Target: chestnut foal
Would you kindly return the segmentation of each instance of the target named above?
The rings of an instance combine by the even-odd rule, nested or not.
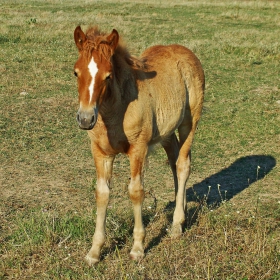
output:
[[[86,257],[87,262],[92,265],[100,261],[100,252],[105,240],[105,229],[106,211],[109,199],[109,190],[114,158],[119,153],[124,153],[128,155],[130,161],[131,179],[128,189],[130,198],[133,204],[135,224],[133,234],[134,242],[130,255],[132,259],[138,260],[144,256],[143,242],[145,237],[145,231],[142,220],[142,204],[144,199],[143,180],[143,167],[149,148],[156,143],[160,142],[167,154],[174,177],[176,206],[174,212],[172,230],[172,237],[179,236],[182,232],[182,225],[185,220],[185,209],[186,201],[185,186],[190,173],[191,154],[191,147],[202,109],[204,93],[204,74],[200,61],[190,50],[181,45],[154,46],[146,49],[140,58],[133,57],[119,41],[119,33],[115,30],[108,34],[101,33],[98,28],[90,28],[85,34],[79,26],[74,30],[74,39],[79,52],[79,56],[74,68],[78,83],[79,101],[79,109],[77,115],[77,120],[81,129],[88,130],[88,134],[91,140],[91,147],[96,167],[97,177],[96,197],[97,213],[96,227],[91,248]],[[178,130],[179,140],[174,133]]]

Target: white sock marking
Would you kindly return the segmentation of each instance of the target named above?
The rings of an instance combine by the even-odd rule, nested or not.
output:
[[[88,66],[89,71],[92,79],[90,84],[89,86],[89,90],[90,98],[89,103],[91,102],[93,94],[94,88],[95,77],[98,71],[97,65],[94,61],[93,57],[92,57],[90,62]]]

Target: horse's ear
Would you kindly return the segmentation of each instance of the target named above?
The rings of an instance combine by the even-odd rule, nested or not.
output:
[[[118,33],[114,28],[112,32],[107,38],[107,40],[113,52],[114,52],[114,51],[116,48],[118,44],[119,40],[119,35]]]
[[[83,48],[83,45],[86,40],[86,36],[82,30],[80,26],[77,26],[74,32],[74,39],[77,47],[80,52]]]

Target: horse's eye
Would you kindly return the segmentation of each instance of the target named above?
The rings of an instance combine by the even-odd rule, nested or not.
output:
[[[76,71],[74,71],[74,74],[77,78],[78,75]]]
[[[112,74],[110,73],[106,76],[106,80],[110,80],[112,78]]]

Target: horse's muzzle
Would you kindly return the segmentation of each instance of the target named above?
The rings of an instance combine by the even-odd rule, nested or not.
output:
[[[94,126],[97,120],[97,111],[96,109],[90,110],[86,110],[86,111],[79,109],[77,115],[77,121],[79,125],[80,128],[86,130],[91,130]]]

